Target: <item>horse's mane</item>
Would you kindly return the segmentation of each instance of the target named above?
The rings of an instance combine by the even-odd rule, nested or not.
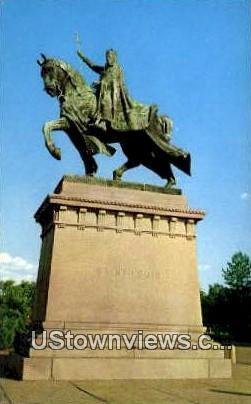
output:
[[[51,62],[58,67],[59,67],[64,71],[66,72],[70,79],[72,84],[76,89],[87,85],[87,84],[81,74],[76,70],[68,63],[67,63],[62,60],[53,58],[49,58],[45,61],[48,63]]]

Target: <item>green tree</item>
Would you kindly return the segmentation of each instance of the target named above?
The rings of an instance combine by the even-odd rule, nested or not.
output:
[[[209,285],[208,293],[201,294],[202,311],[203,317],[203,322],[207,327],[208,331],[214,339],[227,343],[232,340],[231,325],[231,318],[232,312],[230,309],[230,298],[228,289],[222,285],[218,284]]]
[[[27,324],[29,323],[35,287],[33,282],[22,281],[20,284],[16,284],[12,279],[7,281],[0,281],[0,349],[8,348],[12,347],[16,332],[20,333],[25,332]]]
[[[222,268],[223,277],[225,282],[228,287],[239,290],[244,288],[251,287],[251,260],[247,254],[240,252],[236,252],[232,257],[230,262],[228,262],[226,268]]]
[[[234,342],[251,343],[251,313],[250,309],[251,305],[251,261],[247,254],[241,252],[237,252],[232,256],[231,261],[227,263],[226,268],[221,269],[226,286],[218,284],[210,285],[207,293],[201,293],[202,310],[203,314],[203,320],[213,338],[224,343]]]

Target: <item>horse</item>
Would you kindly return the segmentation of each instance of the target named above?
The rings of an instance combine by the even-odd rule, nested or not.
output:
[[[94,157],[98,152],[110,156],[114,155],[116,149],[110,144],[119,143],[128,160],[113,172],[113,179],[119,181],[126,171],[141,164],[148,168],[167,181],[167,187],[174,186],[175,180],[171,167],[171,163],[190,176],[191,159],[189,153],[170,144],[172,122],[169,117],[158,115],[158,111],[155,105],[148,107],[138,103],[132,112],[134,125],[127,123],[120,129],[113,122],[103,121],[98,126],[95,122],[95,115],[97,108],[97,95],[95,89],[87,84],[83,76],[69,64],[61,60],[53,58],[48,58],[42,53],[42,60],[36,60],[41,68],[41,74],[44,84],[44,89],[49,96],[57,98],[60,106],[60,115],[59,119],[46,122],[42,129],[46,147],[51,155],[59,161],[61,157],[61,150],[54,144],[51,131],[64,131],[68,136],[79,153],[85,168],[85,174],[92,176],[96,174],[98,168]]]

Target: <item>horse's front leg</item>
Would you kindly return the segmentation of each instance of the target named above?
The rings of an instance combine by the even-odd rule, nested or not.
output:
[[[61,119],[46,122],[43,127],[42,131],[44,136],[45,144],[46,147],[50,153],[55,159],[60,160],[61,158],[61,152],[60,148],[57,148],[54,143],[51,134],[52,131],[59,130],[67,131],[68,128],[69,130],[69,125],[68,121],[64,118],[59,118]]]

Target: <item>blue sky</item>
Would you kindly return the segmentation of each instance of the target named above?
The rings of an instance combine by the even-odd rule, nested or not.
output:
[[[206,219],[198,225],[198,255],[201,285],[205,288],[210,283],[221,282],[221,269],[236,250],[251,253],[251,188],[250,151],[251,105],[250,40],[251,2],[247,0],[100,0],[93,1],[80,0],[4,0],[1,4],[1,147],[1,246],[0,265],[5,277],[10,275],[16,278],[31,277],[37,268],[40,248],[39,227],[34,221],[33,214],[45,196],[52,191],[59,180],[66,173],[83,174],[83,168],[78,155],[64,133],[55,133],[55,140],[62,150],[62,162],[52,159],[44,147],[41,130],[44,121],[58,117],[58,103],[44,93],[36,60],[40,52],[66,60],[82,72],[89,82],[98,79],[96,75],[81,64],[76,55],[75,33],[79,32],[82,42],[82,48],[88,56],[99,63],[103,63],[105,50],[112,47],[118,50],[120,64],[124,67],[127,86],[132,97],[144,103],[157,103],[161,112],[170,115],[174,121],[173,143],[190,151],[192,155],[192,179],[175,170],[179,185],[187,196],[190,207],[206,209]],[[98,157],[100,176],[111,178],[112,172],[125,158],[119,151],[114,158]],[[124,179],[162,185],[163,181],[145,168],[138,168],[127,173]]]

